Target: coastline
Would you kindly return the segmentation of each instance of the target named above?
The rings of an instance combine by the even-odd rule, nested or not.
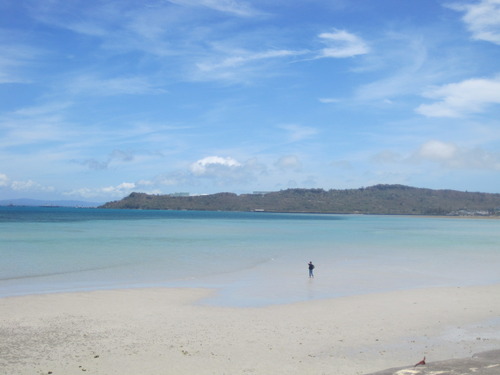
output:
[[[213,294],[214,290],[170,288],[112,290],[24,296],[0,298],[0,329],[2,333],[0,368],[4,373],[27,374],[132,374],[154,375],[204,374],[327,374],[346,375],[371,373],[389,368],[412,365],[425,356],[431,361],[468,357],[475,353],[500,348],[500,285],[466,287],[441,287],[344,297],[262,307],[225,307],[205,305],[202,300]]]

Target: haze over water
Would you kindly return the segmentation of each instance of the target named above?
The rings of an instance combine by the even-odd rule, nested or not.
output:
[[[202,303],[237,306],[255,306],[420,287],[481,285],[499,283],[500,246],[499,221],[494,219],[462,219],[388,216],[320,215],[254,213],[114,210],[17,207],[0,207],[0,297],[29,294],[117,288],[156,287],[208,287],[216,290],[214,297]],[[316,265],[315,278],[311,280],[307,275],[307,264],[310,260]]]

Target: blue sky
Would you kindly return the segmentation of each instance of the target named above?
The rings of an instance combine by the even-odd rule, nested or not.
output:
[[[289,188],[347,189],[380,184],[401,184],[419,187],[500,193],[500,0],[450,1],[412,0],[134,0],[24,0],[0,2],[0,199],[25,198],[107,201],[119,199],[134,191],[156,194],[273,191]]]

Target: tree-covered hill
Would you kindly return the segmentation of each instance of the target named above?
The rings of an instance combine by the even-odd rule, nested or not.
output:
[[[356,189],[338,190],[308,189],[290,189],[259,194],[248,194],[220,193],[208,195],[191,196],[153,195],[142,193],[132,193],[121,200],[104,204],[101,208],[179,210],[230,211],[298,212],[303,213],[376,214],[425,215],[500,215],[500,194],[462,192],[451,190],[436,190],[410,187],[401,185],[377,185],[371,187]]]

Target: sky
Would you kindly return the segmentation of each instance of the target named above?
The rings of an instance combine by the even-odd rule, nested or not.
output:
[[[0,2],[0,199],[22,198],[80,200],[103,202],[121,199],[132,192],[209,194],[218,192],[251,193],[255,191],[276,191],[292,188],[353,189],[380,184],[400,184],[423,188],[500,193],[500,0],[93,0],[21,0]]]

